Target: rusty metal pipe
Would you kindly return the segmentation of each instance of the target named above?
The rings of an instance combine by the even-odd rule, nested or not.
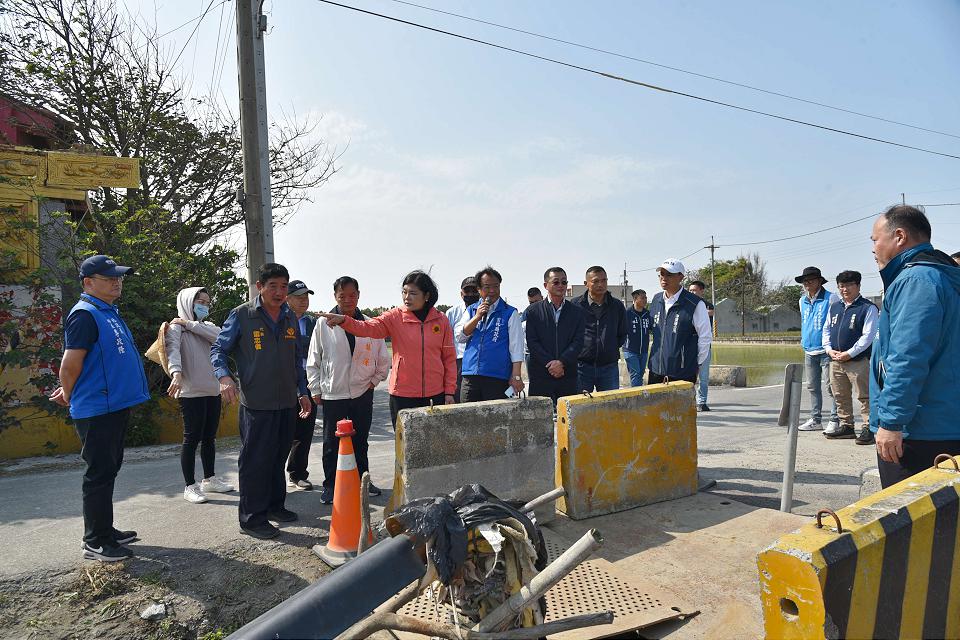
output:
[[[357,556],[361,554],[371,546],[369,540],[371,529],[371,522],[369,504],[369,496],[370,476],[369,472],[364,472],[361,478],[360,488],[361,516],[361,529],[358,543]]]
[[[372,621],[368,628],[368,634],[387,629],[452,640],[532,640],[574,629],[612,623],[614,618],[612,610],[578,615],[539,625],[491,633],[482,632],[466,629],[458,629],[454,626],[425,620],[411,616],[385,612],[374,615],[367,619]],[[348,636],[346,632],[336,640],[359,640],[367,636],[353,635]]]
[[[591,528],[584,536],[546,567],[526,585],[490,613],[471,629],[482,632],[491,632],[499,630],[503,623],[517,616],[525,607],[545,593],[602,545],[604,539],[598,530]]]
[[[552,502],[566,495],[566,491],[563,487],[559,487],[534,499],[522,506],[519,510],[523,513],[527,513],[550,502]]]

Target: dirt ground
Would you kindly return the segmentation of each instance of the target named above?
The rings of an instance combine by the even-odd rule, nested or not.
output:
[[[112,640],[135,638],[166,640],[218,640],[319,578],[327,570],[308,548],[294,547],[281,542],[244,540],[209,550],[177,549],[155,549],[151,559],[140,556],[122,563],[106,564],[87,562],[69,570],[0,581],[0,637],[14,639],[97,639]],[[166,615],[156,620],[142,620],[139,613],[157,602],[166,605]]]

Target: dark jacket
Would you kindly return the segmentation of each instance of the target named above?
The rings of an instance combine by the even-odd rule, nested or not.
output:
[[[565,373],[564,378],[576,378],[577,372],[576,365],[583,343],[586,317],[580,306],[568,302],[563,305],[558,324],[555,320],[554,308],[549,299],[545,299],[526,308],[526,340],[530,355],[530,363],[528,374],[531,380],[540,379],[554,379],[546,370],[547,363],[553,360],[560,360],[564,365]]]
[[[601,366],[616,363],[620,358],[620,348],[624,343],[627,333],[627,322],[624,304],[607,292],[598,317],[590,307],[589,291],[582,295],[573,299],[572,303],[579,306],[585,313],[586,323],[583,345],[578,360],[587,364]]]
[[[654,374],[675,379],[695,379],[698,371],[698,335],[694,327],[693,318],[695,311],[703,299],[682,288],[676,303],[672,305],[669,311],[665,311],[664,292],[657,292],[650,305],[650,313],[652,317],[652,334],[653,338],[649,361],[649,370]]]

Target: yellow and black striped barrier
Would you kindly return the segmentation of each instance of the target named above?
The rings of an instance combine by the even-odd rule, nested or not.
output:
[[[811,524],[784,536],[759,554],[758,562],[765,633],[768,639],[947,638],[960,639],[960,472],[959,457],[940,456],[941,464],[835,512],[821,511],[817,518],[823,525]]]

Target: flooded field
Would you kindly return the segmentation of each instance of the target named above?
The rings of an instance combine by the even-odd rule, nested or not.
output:
[[[737,344],[715,343],[713,347],[713,364],[735,365],[747,367],[747,384],[751,387],[783,383],[785,365],[792,363],[803,363],[803,351],[798,344]]]

